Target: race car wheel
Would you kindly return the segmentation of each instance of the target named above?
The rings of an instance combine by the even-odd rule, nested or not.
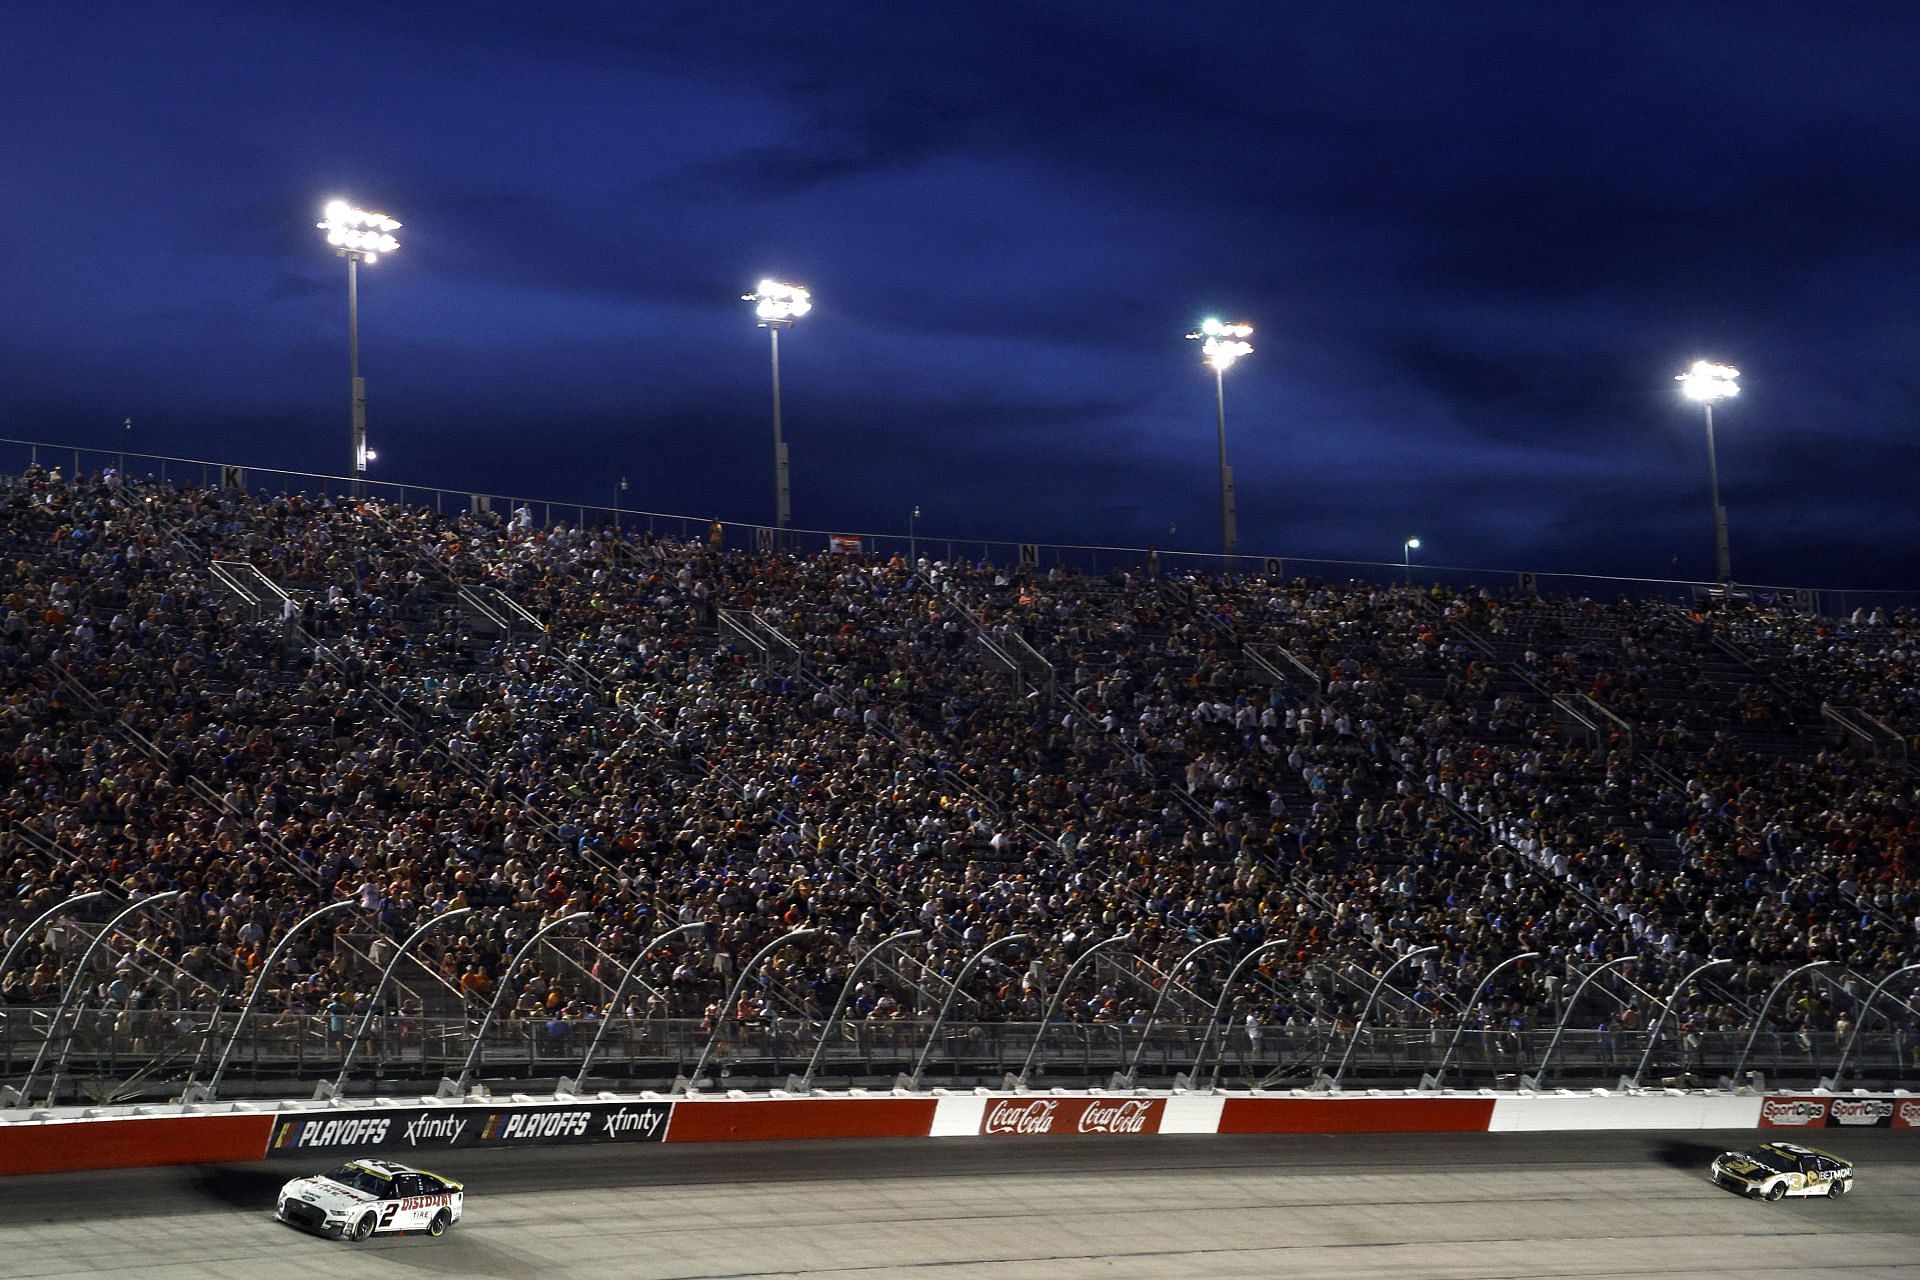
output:
[[[352,1242],[361,1242],[367,1240],[374,1232],[377,1221],[377,1216],[374,1212],[370,1211],[358,1219],[350,1230],[348,1237]]]
[[[1786,1188],[1784,1182],[1776,1182],[1769,1186],[1763,1194],[1764,1198],[1769,1201],[1776,1201],[1784,1197],[1786,1193]]]
[[[1847,1194],[1850,1185],[1842,1180],[1836,1180],[1829,1183],[1827,1193],[1830,1198],[1840,1198]]]
[[[447,1230],[451,1220],[450,1211],[442,1207],[432,1218],[427,1228],[430,1235],[436,1237],[442,1236]]]

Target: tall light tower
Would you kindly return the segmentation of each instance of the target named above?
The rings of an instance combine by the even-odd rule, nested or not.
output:
[[[1702,404],[1704,410],[1716,559],[1717,581],[1724,586],[1730,582],[1730,560],[1726,513],[1720,502],[1712,407],[1719,400],[1737,396],[1740,371],[1733,367],[1698,359],[1686,372],[1676,376],[1685,397]]]
[[[1410,566],[1411,562],[1411,551],[1421,547],[1421,540],[1416,536],[1405,539],[1403,546],[1403,566],[1407,582],[1410,584],[1411,580]]]
[[[1235,555],[1237,547],[1237,521],[1235,492],[1231,469],[1227,461],[1224,403],[1224,371],[1239,359],[1252,353],[1253,348],[1246,340],[1254,330],[1245,322],[1225,323],[1213,317],[1203,321],[1199,329],[1185,335],[1188,339],[1202,342],[1203,357],[1216,373],[1216,392],[1223,554],[1230,559]]]
[[[392,233],[403,225],[387,214],[355,208],[343,200],[331,200],[324,208],[322,221],[317,224],[338,256],[348,262],[348,300],[350,392],[350,473],[357,491],[373,455],[366,447],[365,420],[365,384],[359,373],[357,269],[362,260],[372,265],[381,254],[396,251],[399,243]]]
[[[787,448],[782,433],[779,357],[779,332],[812,309],[810,292],[806,288],[769,279],[759,281],[756,292],[742,295],[742,300],[754,303],[758,326],[770,331],[771,352],[774,450],[775,466],[776,528],[783,535],[790,523],[790,480]]]

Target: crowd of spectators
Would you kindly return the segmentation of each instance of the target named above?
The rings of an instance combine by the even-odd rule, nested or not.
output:
[[[1920,797],[1903,752],[1920,727],[1919,621],[1904,611],[1828,620],[1775,604],[1565,600],[1387,584],[1021,572],[981,563],[758,551],[487,512],[444,513],[370,498],[258,493],[32,470],[0,492],[0,805],[9,1005],[55,1002],[96,912],[27,935],[25,922],[76,893],[105,888],[116,905],[171,888],[184,896],[123,924],[87,984],[98,1009],[203,1010],[262,981],[271,1016],[343,1041],[400,938],[449,909],[472,910],[419,947],[383,1020],[479,1008],[505,986],[510,1014],[563,1041],[600,1017],[819,1022],[849,984],[849,1015],[868,1021],[928,1019],[969,955],[1008,938],[975,972],[951,1016],[964,1022],[1037,1021],[1058,995],[1060,1021],[1140,1025],[1169,983],[1179,1017],[1203,1019],[1228,967],[1265,947],[1231,1016],[1247,1029],[1349,1025],[1376,975],[1405,956],[1374,1018],[1402,1026],[1452,1025],[1493,967],[1522,952],[1472,1012],[1479,1027],[1550,1026],[1583,973],[1620,955],[1641,957],[1618,981],[1596,986],[1587,1024],[1645,1026],[1674,982],[1710,957],[1729,961],[1686,994],[1686,1026],[1740,1028],[1780,973],[1821,958],[1851,973],[1796,987],[1774,1020],[1829,1032],[1920,942]],[[266,975],[259,970],[296,920],[339,899],[357,906],[300,936]],[[1839,706],[1874,716],[1888,739],[1869,751],[1823,712]],[[819,935],[775,953],[727,1006],[742,965],[776,937],[803,927]],[[529,964],[507,973],[535,931],[576,912]],[[1069,968],[1099,941],[1125,935],[1103,960]],[[646,940],[693,921],[704,925],[661,947]]]

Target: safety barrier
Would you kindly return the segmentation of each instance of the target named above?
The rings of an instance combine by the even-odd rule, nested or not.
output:
[[[1166,1134],[1319,1134],[1877,1127],[1920,1130],[1920,1094],[1760,1094],[1681,1090],[1429,1093],[1129,1093],[1063,1090],[1032,1094],[982,1090],[968,1093],[765,1096],[541,1098],[465,1101],[386,1099],[355,1107],[303,1102],[48,1111],[0,1118],[0,1176],[106,1168],[326,1158],[374,1153],[421,1159],[446,1149],[644,1142],[696,1143],[809,1139],[989,1137],[1121,1137]]]

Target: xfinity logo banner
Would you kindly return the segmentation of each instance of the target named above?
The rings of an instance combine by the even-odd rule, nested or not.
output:
[[[600,1103],[530,1107],[501,1108],[488,1112],[476,1140],[476,1146],[555,1145],[618,1141],[623,1142],[656,1142],[664,1139],[673,1104],[663,1103]]]
[[[268,1155],[291,1156],[315,1152],[381,1151],[386,1152],[448,1148],[470,1145],[474,1118],[471,1113],[449,1108],[429,1109],[333,1110],[277,1120]]]
[[[395,1154],[480,1146],[523,1146],[615,1142],[663,1142],[673,1107],[667,1102],[594,1103],[533,1106],[463,1106],[430,1108],[331,1110],[277,1119],[267,1154],[278,1159],[318,1154]]]

